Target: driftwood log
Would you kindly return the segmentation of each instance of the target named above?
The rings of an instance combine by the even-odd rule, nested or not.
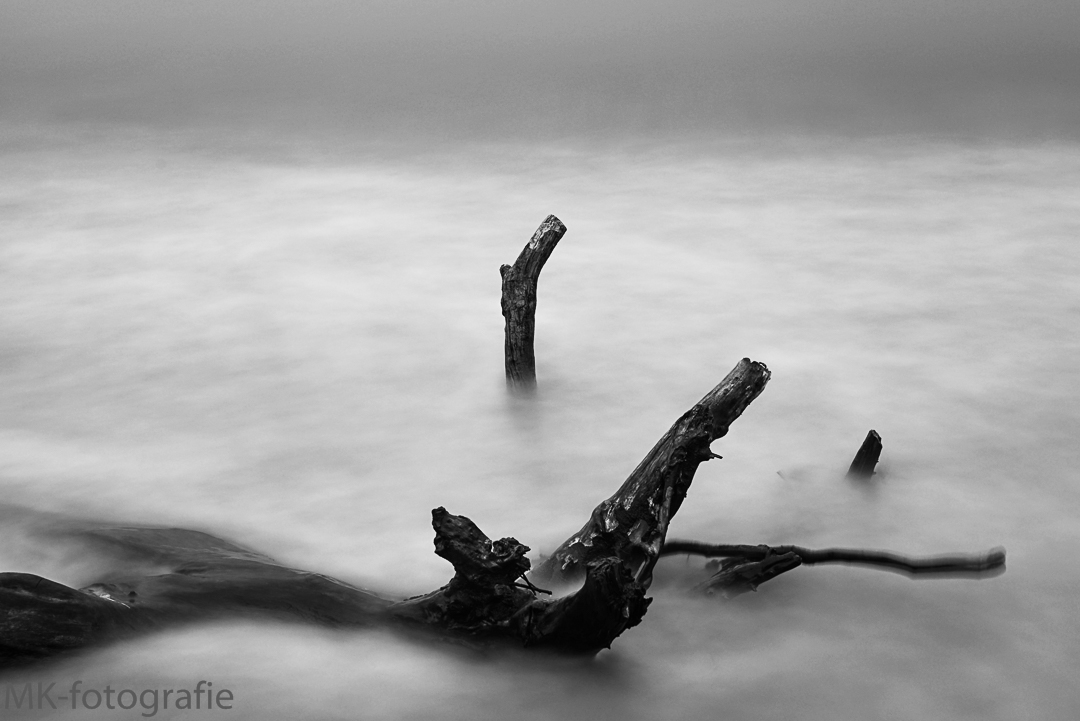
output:
[[[538,277],[550,255],[566,231],[565,225],[554,215],[549,215],[540,225],[513,265],[501,265],[500,270],[502,278],[501,307],[505,322],[505,336],[504,353],[506,381],[511,390],[528,393],[535,389],[536,381],[534,343]]]
[[[699,463],[714,457],[709,448],[762,390],[770,374],[764,365],[744,359],[720,384],[673,425],[614,496],[599,505],[584,528],[562,545],[543,567],[543,577],[583,578],[582,587],[565,597],[550,599],[523,576],[530,570],[529,548],[511,537],[492,541],[468,519],[437,508],[432,513],[436,553],[453,565],[456,574],[447,585],[429,594],[396,602],[323,575],[284,567],[270,558],[206,534],[181,529],[99,528],[81,532],[83,542],[109,545],[144,566],[152,562],[156,573],[105,579],[79,591],[28,573],[0,573],[0,664],[12,665],[181,623],[222,617],[253,616],[299,620],[340,627],[393,625],[475,640],[509,639],[517,643],[579,653],[596,653],[642,619],[650,601],[645,595],[671,519],[677,511]]]
[[[338,628],[393,627],[408,633],[475,644],[506,643],[593,655],[643,619],[651,600],[646,595],[659,557],[679,553],[737,559],[704,589],[748,589],[802,563],[857,562],[900,568],[942,566],[941,559],[920,562],[875,552],[810,550],[795,546],[718,546],[665,539],[670,521],[678,511],[700,462],[718,457],[709,448],[762,390],[771,375],[763,364],[744,359],[718,385],[674,423],[613,496],[598,504],[585,524],[530,574],[529,548],[511,537],[492,541],[470,520],[437,507],[432,513],[436,553],[453,565],[455,574],[446,587],[399,602],[320,574],[285,567],[268,557],[207,534],[184,529],[89,527],[73,533],[82,544],[104,546],[129,561],[131,568],[151,569],[105,579],[79,590],[27,573],[0,573],[0,667],[11,667],[183,624],[223,618],[262,618],[298,621]],[[1003,569],[1003,550],[974,559],[953,558],[951,562],[973,573]],[[536,584],[578,581],[580,588],[555,599]]]

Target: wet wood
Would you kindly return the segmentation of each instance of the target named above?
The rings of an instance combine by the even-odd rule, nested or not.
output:
[[[436,507],[432,513],[435,553],[452,564],[455,574],[444,587],[399,602],[320,574],[287,567],[264,555],[204,533],[182,529],[93,526],[69,533],[90,550],[122,559],[128,571],[79,590],[27,573],[0,573],[0,667],[13,667],[179,625],[217,619],[260,618],[308,623],[335,628],[387,627],[426,638],[475,645],[502,643],[581,654],[595,654],[642,620],[652,600],[646,597],[657,560],[664,555],[691,554],[723,559],[701,589],[733,596],[801,565],[850,562],[918,575],[995,574],[1005,570],[1002,548],[976,556],[961,555],[914,558],[878,551],[777,546],[719,545],[666,539],[670,521],[679,510],[700,463],[717,457],[710,448],[763,390],[771,375],[764,365],[744,358],[721,382],[673,424],[612,496],[595,507],[588,521],[530,574],[529,548],[512,537],[492,540],[469,519]],[[579,582],[577,590],[556,599],[540,585]]]
[[[847,473],[847,477],[869,479],[873,474],[882,450],[881,436],[874,430],[870,430],[867,435],[852,462]]]
[[[743,358],[722,381],[679,419],[656,444],[615,493],[596,507],[585,525],[568,539],[539,566],[533,575],[537,582],[569,582],[580,578],[591,563],[599,559],[616,557],[624,560],[636,581],[648,585],[653,568],[664,542],[670,521],[680,508],[700,463],[718,457],[711,449],[712,442],[726,435],[730,426],[762,391],[771,375],[764,364]]]
[[[711,567],[717,572],[698,588],[710,593],[718,591],[729,596],[756,589],[760,584],[801,565],[844,564],[866,566],[901,573],[914,578],[937,577],[958,577],[989,578],[1005,572],[1006,551],[999,547],[982,553],[940,555],[919,557],[874,550],[838,548],[813,549],[792,545],[709,544],[700,542],[673,539],[666,542],[661,552],[662,556],[687,554],[726,560]]]
[[[183,529],[101,527],[81,530],[77,540],[129,561],[132,568],[154,569],[106,579],[77,590],[30,574],[0,574],[0,665],[15,665],[180,624],[222,618],[261,617],[339,627],[388,626],[474,642],[505,641],[566,652],[590,654],[609,647],[615,638],[641,621],[650,603],[645,596],[670,520],[678,510],[699,462],[715,457],[709,448],[762,390],[770,375],[764,365],[743,359],[725,379],[671,427],[614,496],[598,506],[589,522],[553,555],[559,579],[585,579],[579,590],[554,600],[527,578],[529,548],[511,537],[492,541],[470,520],[437,507],[432,513],[436,554],[450,562],[456,572],[448,584],[432,593],[396,602],[332,578],[278,564],[274,559],[207,534]]]
[[[108,643],[180,624],[224,618],[260,618],[305,622],[334,627],[356,627],[376,623],[392,602],[335,579],[281,565],[272,559],[205,533],[177,528],[99,527],[70,533],[75,541],[100,554],[119,558],[135,567],[152,570],[109,577],[78,590],[29,573],[0,573],[0,667],[15,665],[73,650]]]
[[[751,560],[744,557],[725,558],[721,561],[711,561],[705,566],[713,571],[713,575],[702,583],[697,585],[694,590],[710,594],[719,593],[727,599],[751,591],[756,591],[759,585],[801,565],[802,561],[795,553],[770,553],[757,560]]]
[[[501,306],[505,322],[504,362],[507,386],[514,391],[527,393],[535,389],[536,380],[534,343],[538,277],[553,250],[566,231],[565,225],[554,215],[549,215],[538,228],[513,265],[502,265],[500,271],[502,278]]]
[[[45,658],[88,646],[106,639],[120,639],[134,634],[135,624],[127,616],[123,606],[106,599],[27,573],[0,573],[0,668],[24,665]]]
[[[648,605],[643,588],[629,577],[618,559],[608,559],[592,568],[583,586],[575,592],[559,599],[543,598],[551,593],[538,588],[523,577],[531,565],[525,555],[530,549],[511,537],[492,541],[467,518],[450,514],[441,507],[433,511],[436,553],[453,563],[456,573],[450,583],[434,592],[396,604],[388,610],[393,617],[427,627],[464,635],[473,640],[511,640],[528,647],[544,647],[564,652],[592,654],[609,646],[624,630],[639,623]]]

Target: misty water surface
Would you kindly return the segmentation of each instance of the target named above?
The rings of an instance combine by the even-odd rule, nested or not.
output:
[[[774,380],[715,448],[725,459],[704,464],[670,533],[703,541],[862,546],[916,554],[1008,548],[1008,572],[996,579],[918,581],[877,571],[829,567],[799,569],[731,602],[688,596],[683,590],[701,578],[700,561],[666,560],[646,620],[591,664],[513,656],[487,659],[371,633],[243,624],[176,630],[8,678],[145,688],[188,686],[205,677],[237,695],[229,718],[693,718],[776,719],[1068,718],[1080,707],[1071,677],[1080,655],[1075,629],[1078,410],[1077,324],[1080,319],[1080,151],[1074,144],[934,143],[925,140],[733,142],[691,146],[474,144],[436,152],[221,144],[193,135],[22,132],[7,132],[0,183],[0,488],[0,568],[36,573],[76,587],[93,581],[111,562],[60,542],[55,526],[95,519],[197,528],[388,595],[418,594],[445,584],[451,567],[431,552],[430,508],[468,515],[492,537],[513,535],[539,553],[555,548],[617,486],[665,429],[745,355],[768,364]],[[539,397],[527,403],[509,401],[503,388],[498,266],[513,259],[548,212],[570,228],[541,276],[537,338]],[[885,439],[880,473],[870,484],[851,484],[841,475],[869,427]]]

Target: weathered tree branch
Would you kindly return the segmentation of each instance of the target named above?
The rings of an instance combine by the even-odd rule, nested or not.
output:
[[[524,589],[515,581],[530,567],[523,555],[529,550],[512,538],[490,541],[470,520],[436,509],[433,513],[437,553],[453,563],[458,574],[447,586],[429,595],[409,600],[391,610],[396,615],[478,635],[508,634],[531,646],[549,646],[568,651],[593,652],[608,647],[619,634],[640,622],[650,602],[645,597],[670,521],[680,507],[699,464],[714,457],[709,444],[726,434],[729,426],[761,392],[771,375],[764,365],[744,358],[721,382],[671,427],[613,496],[596,507],[586,525],[563,544],[532,574],[535,580],[563,582],[585,578],[584,586],[571,595],[554,601],[538,599],[531,587]]]
[[[534,343],[538,277],[545,263],[566,230],[565,226],[555,215],[549,215],[538,228],[513,265],[502,265],[500,271],[502,278],[501,306],[505,322],[505,343],[504,348],[505,370],[508,387],[512,390],[529,392],[536,386]]]
[[[800,565],[842,564],[863,565],[904,574],[914,578],[951,576],[992,577],[1004,572],[1006,555],[1005,550],[999,547],[980,554],[956,554],[920,557],[905,556],[889,552],[840,548],[812,549],[791,545],[774,546],[735,544],[711,544],[673,539],[664,544],[660,556],[684,554],[727,559],[716,566],[717,573],[698,587],[708,592],[721,591],[728,596],[755,589],[758,585]]]
[[[771,376],[765,365],[744,358],[720,383],[677,421],[638,465],[617,492],[594,509],[588,522],[544,561],[532,575],[541,582],[576,580],[593,561],[612,557],[621,559],[637,582],[648,585],[671,519],[679,509],[700,463],[716,457],[709,444],[727,434],[729,426],[761,392]]]
[[[530,550],[511,537],[492,541],[466,517],[450,515],[441,507],[433,511],[436,553],[454,564],[456,574],[449,584],[432,593],[407,600],[389,607],[389,613],[396,618],[480,639],[510,638],[530,647],[546,647],[572,653],[594,653],[611,645],[612,641],[626,629],[639,623],[648,605],[643,588],[630,578],[617,559],[608,559],[591,569],[582,588],[563,598],[552,600],[539,598],[537,593],[548,593],[521,579],[531,565],[525,554]]]
[[[911,574],[990,575],[1004,571],[1004,549],[981,554],[911,558],[885,552],[842,549],[813,550],[797,546],[716,545],[665,539],[670,521],[680,507],[700,462],[716,457],[709,448],[762,390],[771,375],[765,366],[744,358],[718,386],[676,421],[614,494],[595,508],[588,522],[539,566],[534,578],[560,582],[585,579],[580,589],[554,600],[529,580],[528,548],[512,537],[493,541],[471,521],[438,508],[432,512],[436,553],[453,564],[455,575],[446,586],[426,595],[395,602],[332,578],[280,565],[273,559],[204,533],[180,529],[90,527],[73,533],[81,543],[103,547],[147,572],[105,578],[81,591],[26,573],[0,573],[0,667],[12,666],[181,624],[219,618],[249,617],[299,621],[340,628],[380,625],[474,643],[504,642],[576,653],[595,653],[642,620],[651,600],[646,597],[655,564],[660,556],[683,553],[725,559],[701,589],[732,595],[756,588],[759,584],[800,565],[853,562]]]
[[[442,589],[397,603],[329,577],[282,566],[270,558],[203,533],[181,529],[129,528],[91,528],[77,533],[81,542],[100,545],[140,566],[154,565],[154,573],[108,578],[79,591],[30,574],[0,574],[0,666],[13,665],[182,623],[222,617],[265,617],[339,627],[390,625],[480,641],[502,640],[576,653],[596,653],[642,619],[650,601],[644,597],[671,517],[677,512],[699,462],[714,457],[708,447],[762,390],[769,374],[763,365],[744,359],[725,380],[675,423],[613,497],[597,508],[587,525],[558,551],[560,577],[585,577],[578,591],[554,600],[540,597],[541,590],[523,577],[529,569],[528,548],[511,537],[492,541],[470,520],[437,507],[432,513],[436,553],[454,565],[455,577]]]
[[[70,533],[77,542],[154,571],[135,575],[109,577],[80,591],[28,573],[0,573],[0,667],[20,664],[66,651],[109,642],[179,624],[220,618],[255,617],[308,622],[337,627],[370,625],[380,617],[391,602],[356,587],[322,575],[285,567],[265,556],[201,532],[172,528],[98,527]]]
[[[874,473],[875,466],[878,462],[882,448],[881,436],[872,428],[868,433],[852,462],[847,473],[847,477],[869,479]]]

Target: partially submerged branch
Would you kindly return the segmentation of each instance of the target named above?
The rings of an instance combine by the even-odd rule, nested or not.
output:
[[[535,317],[538,277],[545,263],[566,230],[565,226],[555,215],[549,215],[538,228],[513,265],[502,265],[500,271],[502,278],[501,307],[505,322],[504,362],[507,383],[511,390],[530,391],[536,384],[534,347]]]
[[[203,533],[181,529],[133,528],[94,528],[79,532],[81,542],[101,545],[151,572],[107,579],[79,591],[30,574],[0,574],[0,667],[182,623],[225,617],[268,617],[344,628],[377,624],[425,630],[444,637],[500,640],[576,653],[596,653],[641,620],[650,602],[644,597],[671,517],[677,512],[699,462],[714,456],[708,447],[762,390],[769,374],[763,365],[744,359],[725,380],[675,423],[613,497],[598,507],[587,525],[557,552],[561,579],[573,572],[585,582],[576,592],[555,600],[540,597],[541,590],[523,577],[529,569],[528,548],[511,537],[493,541],[470,520],[437,507],[432,513],[436,553],[454,565],[455,575],[447,585],[431,593],[396,603],[329,577],[283,566],[270,558]]]
[[[524,556],[530,549],[511,537],[493,541],[468,518],[451,514],[440,506],[432,511],[432,525],[435,531],[435,553],[454,565],[455,575],[447,585],[431,593],[403,601],[390,607],[389,612],[397,618],[476,636],[508,634],[522,638],[528,634],[528,608],[536,597],[536,593],[519,586],[517,582],[530,567],[530,561]]]
[[[755,590],[758,585],[800,565],[845,564],[867,566],[904,574],[914,578],[953,576],[988,577],[999,575],[1005,571],[1006,550],[1000,547],[978,554],[957,554],[917,557],[907,556],[884,551],[839,548],[813,549],[792,545],[707,544],[698,542],[672,539],[666,542],[661,552],[662,556],[686,554],[726,560],[716,566],[717,573],[698,587],[709,592],[720,590],[730,596],[746,590]]]
[[[104,545],[144,572],[106,578],[79,591],[28,573],[0,573],[0,667],[23,664],[40,658],[181,624],[219,618],[253,617],[300,621],[338,628],[380,625],[417,630],[441,638],[503,641],[576,653],[594,654],[642,620],[651,600],[646,597],[655,563],[662,556],[682,553],[724,559],[701,588],[729,595],[746,591],[799,565],[854,563],[917,575],[995,574],[1004,571],[1004,549],[973,556],[959,555],[911,558],[885,552],[842,549],[809,549],[797,546],[716,545],[666,539],[670,521],[678,511],[700,463],[716,457],[710,446],[762,391],[771,374],[763,364],[743,359],[717,386],[675,422],[612,496],[595,507],[588,522],[535,569],[535,580],[562,582],[584,579],[578,591],[554,600],[524,576],[530,571],[529,548],[511,537],[492,541],[470,520],[437,507],[432,513],[436,553],[453,564],[455,574],[446,587],[396,603],[327,576],[282,566],[270,558],[198,531],[151,528],[87,528],[75,534],[81,543]]]
[[[104,638],[123,638],[132,631],[133,626],[123,605],[87,592],[79,591],[39,576],[23,573],[0,573],[0,668],[20,665],[96,643]]]
[[[759,585],[801,565],[802,561],[795,553],[769,553],[759,560],[751,560],[741,557],[726,558],[721,561],[714,560],[705,565],[715,573],[708,579],[694,588],[709,594],[720,592],[724,597],[729,598],[750,591],[756,591]]]
[[[671,519],[678,511],[700,463],[716,457],[709,444],[727,434],[729,426],[761,392],[770,378],[770,373],[764,364],[744,358],[718,385],[682,416],[654,446],[616,493],[595,507],[588,522],[549,556],[532,575],[542,581],[571,581],[581,577],[590,564],[601,559],[613,557],[621,559],[637,582],[648,585]]]
[[[72,650],[111,642],[180,624],[222,618],[267,618],[315,623],[333,627],[361,627],[379,621],[390,602],[364,590],[326,576],[283,566],[272,559],[202,532],[172,528],[95,527],[71,532],[73,540],[122,559],[127,564],[145,570],[140,574],[112,576],[78,590],[35,575],[22,573],[0,573],[0,667],[19,665]]]

